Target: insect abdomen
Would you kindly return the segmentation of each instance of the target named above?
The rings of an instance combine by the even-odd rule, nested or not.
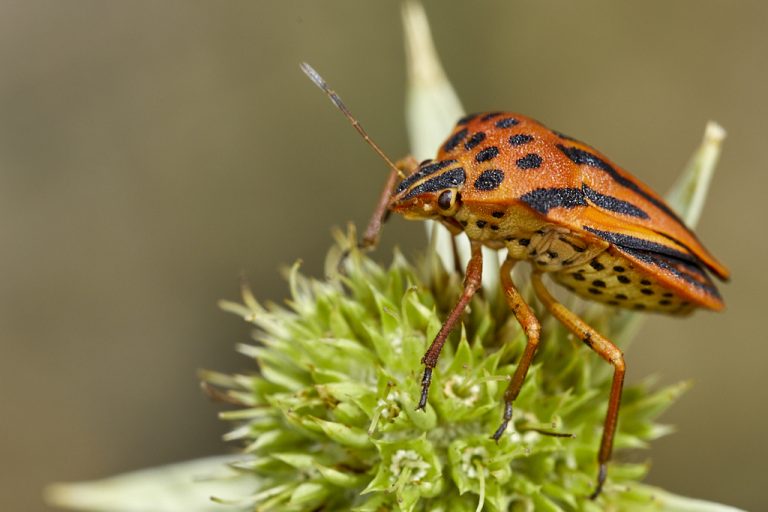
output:
[[[629,309],[660,312],[678,315],[689,314],[696,306],[646,273],[638,269],[629,261],[618,253],[615,249],[611,248],[583,265],[552,273],[553,279],[573,292],[587,299]]]

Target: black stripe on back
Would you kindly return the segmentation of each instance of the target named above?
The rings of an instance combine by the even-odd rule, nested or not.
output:
[[[405,178],[398,186],[396,190],[396,194],[405,190],[416,182],[452,164],[456,163],[456,160],[451,159],[441,161],[427,165],[421,168],[416,172]]]
[[[674,257],[678,259],[700,264],[698,259],[694,255],[682,252],[668,246],[629,235],[613,232],[600,230],[584,225],[584,229],[617,246],[662,254]]]
[[[668,255],[626,247],[618,247],[619,250],[642,261],[653,265],[671,273],[676,277],[702,290],[706,293],[718,299],[721,299],[719,292],[712,281],[702,268],[698,262],[685,261]]]
[[[655,230],[654,231],[658,234],[666,238],[682,247],[691,254],[695,254],[693,250],[689,246],[678,240],[674,237],[668,234]],[[699,261],[704,265],[714,274],[721,280],[725,279],[725,277],[720,270],[702,260]]]
[[[624,215],[645,219],[649,218],[648,214],[644,211],[631,203],[612,196],[605,195],[591,188],[584,182],[582,189],[588,199],[597,206],[606,210]]]
[[[539,188],[523,194],[519,199],[538,212],[545,214],[551,209],[561,207],[570,209],[580,206],[587,206],[587,202],[581,189],[577,188]]]
[[[569,136],[561,132],[554,130],[549,130],[553,133],[560,138],[566,140],[577,143],[584,144],[584,143],[577,139]]]
[[[611,176],[611,178],[622,186],[629,189],[643,197],[676,221],[685,230],[690,232],[678,215],[673,211],[663,202],[643,190],[633,181],[623,176],[609,164],[592,153],[585,151],[575,147],[567,147],[558,143],[557,148],[567,156],[570,160],[579,165],[585,165],[603,170]]]
[[[406,194],[402,199],[409,199],[422,193],[435,192],[446,189],[458,187],[464,183],[466,179],[466,174],[464,169],[460,167],[445,172],[422,183],[415,187]]]

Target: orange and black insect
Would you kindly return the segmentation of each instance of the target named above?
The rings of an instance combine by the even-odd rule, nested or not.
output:
[[[724,304],[708,272],[725,281],[729,271],[710,254],[687,227],[656,193],[595,149],[520,114],[503,112],[473,114],[460,119],[434,160],[417,163],[410,157],[393,164],[368,136],[334,92],[308,64],[301,65],[304,72],[324,91],[392,170],[361,245],[375,245],[385,215],[391,210],[411,219],[435,219],[455,234],[466,233],[471,245],[471,256],[466,271],[463,293],[421,361],[425,365],[419,408],[425,408],[432,375],[444,342],[482,282],[482,246],[509,251],[499,273],[506,301],[527,335],[527,346],[504,394],[503,418],[492,438],[499,440],[512,417],[512,405],[519,392],[539,342],[540,323],[511,280],[511,270],[518,261],[526,260],[533,266],[532,283],[536,296],[556,319],[615,368],[598,458],[599,470],[592,499],[598,496],[605,481],[615,433],[625,371],[622,351],[552,296],[542,282],[543,273],[579,296],[618,307],[683,315],[699,307],[720,311]]]

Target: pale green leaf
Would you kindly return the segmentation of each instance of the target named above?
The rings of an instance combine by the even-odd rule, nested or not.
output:
[[[213,503],[210,497],[241,498],[251,494],[256,486],[253,476],[240,473],[228,468],[227,464],[234,462],[243,457],[224,456],[206,458],[136,471],[98,480],[74,483],[59,483],[51,485],[45,489],[45,500],[50,505],[74,510],[106,512],[218,512],[244,510],[243,505],[225,505]]]

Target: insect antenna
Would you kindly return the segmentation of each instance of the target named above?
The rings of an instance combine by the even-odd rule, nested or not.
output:
[[[362,137],[387,164],[393,170],[402,178],[407,177],[386,155],[381,149],[370,137],[356,118],[352,114],[335,91],[331,89],[322,77],[308,63],[302,62],[300,66],[302,70],[310,79],[316,85],[325,92],[333,103],[350,122],[355,129]]]

